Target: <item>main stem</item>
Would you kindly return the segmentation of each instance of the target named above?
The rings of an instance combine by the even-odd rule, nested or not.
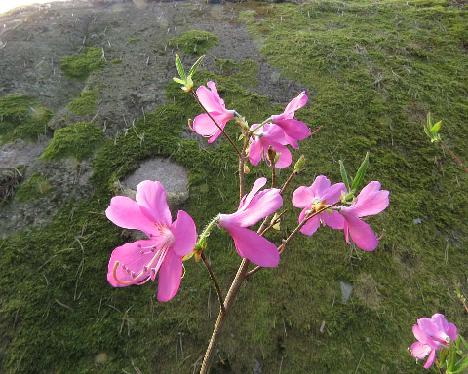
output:
[[[222,327],[231,307],[233,304],[242,284],[245,279],[248,269],[250,263],[247,259],[243,259],[241,263],[234,279],[221,306],[208,347],[205,354],[200,371],[200,374],[206,374],[208,373],[215,347],[220,335]],[[248,144],[248,137],[245,133],[242,151],[239,156],[239,185],[240,201],[245,194],[245,172],[244,167],[245,165],[246,151]]]

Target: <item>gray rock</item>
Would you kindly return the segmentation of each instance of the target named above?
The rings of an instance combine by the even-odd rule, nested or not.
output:
[[[348,301],[351,295],[353,288],[353,286],[349,283],[342,281],[339,282],[342,296],[342,303],[346,304]]]
[[[144,161],[136,171],[121,182],[121,186],[124,193],[131,198],[135,197],[137,185],[144,180],[160,181],[166,189],[170,206],[175,207],[179,206],[188,199],[189,195],[188,188],[188,184],[187,171],[179,165],[168,159],[159,158],[155,158]]]

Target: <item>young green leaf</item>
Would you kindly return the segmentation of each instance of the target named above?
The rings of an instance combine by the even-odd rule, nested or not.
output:
[[[181,79],[185,80],[186,78],[185,70],[184,69],[182,63],[177,53],[176,56],[176,68]]]
[[[205,57],[205,55],[202,55],[197,59],[190,69],[189,72],[188,76],[190,77],[194,77],[193,76],[201,63],[202,63]]]
[[[369,152],[367,152],[364,160],[360,166],[352,182],[351,189],[353,192],[357,192],[357,190],[361,187],[364,182],[364,178],[368,168],[369,164]]]
[[[441,129],[442,125],[442,121],[440,121],[438,122],[432,126],[430,131],[432,132],[430,133],[438,133]]]
[[[172,79],[177,83],[184,85],[185,85],[185,81],[175,77]]]
[[[343,162],[340,159],[339,161],[340,171],[343,183],[344,183],[348,191],[350,191],[350,183],[348,175]]]

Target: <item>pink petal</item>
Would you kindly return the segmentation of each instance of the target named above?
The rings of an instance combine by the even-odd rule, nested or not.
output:
[[[425,331],[422,330],[418,324],[414,324],[412,327],[412,331],[414,336],[417,340],[423,344],[427,345],[430,340],[429,336],[427,335]]]
[[[256,179],[252,188],[248,195],[243,198],[240,207],[243,206],[248,206],[259,190],[266,184],[267,180],[265,177],[261,177]]]
[[[286,107],[284,113],[286,113],[294,115],[295,111],[303,107],[307,104],[308,98],[308,97],[305,91],[303,91],[290,101],[290,102]]]
[[[334,210],[330,211],[326,210],[327,211],[323,211],[320,215],[320,218],[323,222],[326,225],[334,229],[342,230],[344,227],[344,219],[342,215],[338,212]]]
[[[335,204],[340,200],[341,196],[342,193],[346,192],[346,188],[344,184],[344,183],[339,182],[341,183],[336,183],[332,185],[327,189],[322,192],[323,193],[320,197],[323,203],[330,205],[334,205]]]
[[[132,243],[127,243],[115,248],[112,253],[108,265],[107,280],[113,287],[124,287],[132,284],[136,284],[145,277],[134,278],[123,269],[124,265],[132,272],[138,274],[143,268],[143,267],[149,263],[154,255],[154,253],[149,251],[145,251],[145,254],[141,254],[142,248],[151,246],[154,242],[150,240],[142,240]],[[119,264],[114,273],[114,268],[117,260]],[[117,280],[121,281],[123,283],[119,283]]]
[[[162,184],[158,181],[144,180],[137,185],[136,201],[142,211],[147,217],[149,219],[153,220],[153,222],[169,226],[172,224],[172,218],[170,210],[168,206],[166,192]]]
[[[177,255],[174,251],[169,251],[166,256],[162,265],[159,271],[157,297],[158,301],[162,302],[166,302],[171,300],[176,294],[178,290],[181,281],[182,271],[182,261],[181,257]]]
[[[111,199],[111,202],[105,212],[107,218],[119,227],[129,229],[136,229],[144,232],[149,236],[155,232],[155,228],[154,223],[145,216],[136,202],[128,197],[122,196],[116,196]]]
[[[172,226],[172,231],[175,237],[175,242],[171,247],[178,256],[184,256],[191,252],[196,244],[197,238],[196,226],[191,216],[183,210],[178,210],[177,217]]]
[[[196,94],[198,98],[202,104],[208,112],[221,112],[225,109],[224,103],[220,98],[216,91],[216,87],[213,82],[208,82],[208,86],[212,88],[214,84],[214,90],[211,90],[204,86],[201,86],[197,89]]]
[[[455,324],[449,322],[448,325],[447,333],[451,341],[455,341],[457,338],[457,328]]]
[[[311,189],[312,193],[314,193],[314,196],[321,199],[321,196],[326,192],[328,188],[330,188],[331,184],[330,180],[325,176],[324,175],[320,175],[318,176],[317,176],[313,183],[312,182]]]
[[[417,320],[417,322],[421,330],[425,332],[428,336],[436,338],[434,340],[437,346],[441,344],[442,342],[446,342],[448,336],[444,328],[444,322],[447,322],[444,316],[436,314],[435,317],[429,318],[421,318]],[[443,318],[443,321],[440,320],[440,316]]]
[[[378,244],[378,240],[371,228],[368,224],[359,218],[354,215],[354,213],[350,213],[343,208],[342,207],[341,213],[344,217],[346,221],[346,226],[349,231],[349,234],[353,242],[360,248],[366,251],[372,251],[376,248]]]
[[[277,144],[279,145],[272,145],[273,150],[280,156],[275,164],[275,168],[288,168],[292,163],[292,155],[288,148],[286,146]]]
[[[295,140],[303,140],[311,135],[311,131],[308,126],[304,123],[295,119],[287,119],[285,120],[281,120],[275,123],[280,127],[281,127],[286,134]]]
[[[419,342],[414,342],[410,347],[410,352],[412,356],[418,359],[422,359],[428,355],[431,351],[432,350],[430,346],[423,344],[422,343],[418,341]]]
[[[199,134],[205,137],[211,137],[217,134],[218,136],[221,132],[209,116],[207,113],[203,113],[196,116],[192,124],[192,129]]]
[[[257,166],[261,160],[263,150],[261,142],[258,138],[256,139],[251,138],[251,141],[249,149],[249,159],[250,163],[254,166]]]
[[[277,247],[275,245],[251,230],[237,226],[232,225],[225,229],[229,232],[233,239],[238,253],[241,257],[246,258],[256,265],[263,267],[277,267],[279,263],[280,257]]]
[[[352,205],[357,209],[357,213],[359,217],[374,215],[379,213],[385,209],[389,204],[389,192],[385,190],[380,190],[380,183],[377,181],[371,181],[367,186],[363,188],[358,196],[356,202]]]
[[[314,216],[308,220],[300,230],[301,233],[308,236],[311,236],[316,232],[320,225],[320,219],[318,216]],[[301,222],[304,218],[305,213],[304,215],[301,211],[301,213],[299,217],[299,222]]]
[[[425,364],[422,366],[426,369],[430,368],[432,366],[435,359],[436,354],[436,350],[432,349],[434,350],[431,350],[427,360]]]
[[[310,187],[303,186],[299,186],[293,193],[293,197],[292,200],[293,206],[301,208],[307,207],[311,206],[315,197],[315,195],[312,191]]]
[[[261,219],[275,212],[278,208],[282,206],[283,202],[279,189],[268,189],[259,193],[248,207],[243,207],[234,213],[230,214],[221,214],[219,220],[219,226],[234,224],[243,227],[249,227],[257,223]]]

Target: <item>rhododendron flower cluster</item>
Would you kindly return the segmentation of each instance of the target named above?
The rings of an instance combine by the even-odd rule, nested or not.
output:
[[[311,237],[322,224],[336,230],[342,230],[347,243],[352,242],[364,250],[373,251],[378,243],[377,237],[364,218],[382,212],[389,204],[389,192],[381,189],[380,182],[372,181],[355,197],[363,181],[368,164],[368,155],[350,184],[344,166],[340,163],[343,181],[333,184],[325,175],[319,175],[310,186],[299,186],[292,193],[288,190],[297,174],[305,170],[303,156],[299,157],[290,173],[281,186],[277,184],[276,169],[285,169],[291,166],[294,158],[293,151],[299,149],[299,143],[312,135],[310,126],[295,117],[296,111],[304,107],[308,101],[307,93],[302,92],[292,99],[281,114],[273,114],[264,120],[258,119],[250,125],[245,118],[235,110],[227,108],[214,82],[210,81],[194,90],[192,78],[202,58],[186,73],[177,55],[176,64],[179,77],[174,79],[181,87],[183,92],[191,94],[203,111],[196,115],[190,127],[193,131],[208,139],[208,144],[224,137],[230,143],[238,158],[239,197],[240,201],[236,211],[232,206],[232,213],[219,213],[213,218],[198,222],[198,226],[209,222],[198,236],[194,221],[190,215],[180,209],[174,222],[168,206],[164,186],[158,181],[143,181],[137,186],[136,201],[124,196],[113,197],[106,211],[107,218],[115,224],[126,229],[138,230],[146,235],[146,239],[124,244],[114,249],[109,260],[107,278],[109,283],[115,287],[138,285],[151,281],[158,281],[157,297],[159,301],[169,301],[177,294],[183,274],[183,262],[192,259],[203,261],[218,298],[220,309],[214,331],[199,373],[208,373],[211,358],[223,324],[243,282],[261,269],[277,267],[288,244],[300,233]],[[228,234],[242,260],[228,291],[224,292],[216,277],[216,272],[204,253],[209,250],[224,250],[224,248],[210,248],[210,233],[218,228]],[[413,346],[420,357],[424,351],[431,355],[437,344],[443,344],[446,335],[429,333],[425,330],[426,335],[419,334],[421,346]],[[281,222],[288,209],[279,210],[283,207],[283,202],[292,198],[292,205],[302,209],[297,218],[298,224],[293,230],[282,230]],[[265,175],[252,180],[245,175],[252,171],[246,164],[250,162],[252,167],[257,167],[263,159],[271,171],[271,185]],[[267,237],[272,229],[279,230],[276,237],[286,231],[290,232],[280,240]],[[241,132],[232,139],[225,130]],[[453,330],[447,330],[447,336],[453,338]],[[254,174],[259,175],[263,169],[258,169]]]
[[[449,322],[444,315],[436,313],[430,318],[419,318],[412,328],[413,335],[418,340],[409,347],[411,355],[418,360],[423,359],[427,356],[427,359],[423,367],[427,369],[431,367],[435,360],[437,351],[448,348],[451,343],[457,339],[457,328],[453,323]]]

